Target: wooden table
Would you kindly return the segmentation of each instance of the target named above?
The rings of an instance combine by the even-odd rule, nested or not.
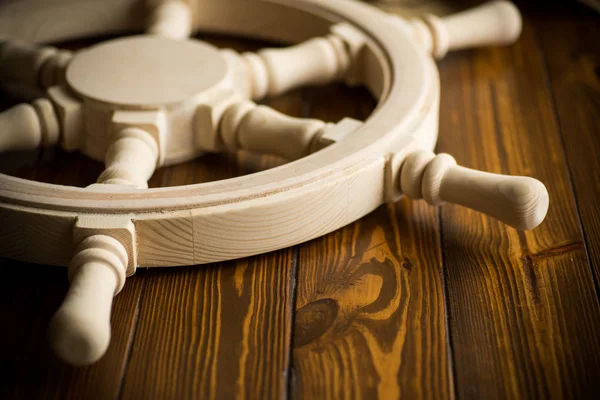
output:
[[[600,308],[598,298],[600,261],[600,17],[582,6],[563,1],[560,5],[520,5],[525,14],[523,34],[516,46],[450,54],[440,65],[442,85],[439,152],[450,152],[462,165],[499,173],[532,175],[546,183],[552,200],[547,220],[533,232],[519,232],[466,209],[448,205],[437,210],[423,203],[406,200],[383,206],[361,220],[317,240],[270,254],[201,267],[139,270],[116,299],[113,314],[113,339],[107,355],[94,366],[76,369],[63,364],[51,354],[46,341],[46,326],[68,288],[65,269],[2,260],[0,287],[0,398],[37,399],[81,399],[296,398],[301,399],[380,398],[589,398],[600,389]],[[374,100],[363,90],[336,86],[299,90],[267,103],[288,114],[336,121],[345,116],[365,119],[374,107]],[[76,154],[50,150],[39,153],[2,155],[1,171],[40,181],[84,186],[94,181],[102,166]],[[278,165],[279,159],[243,155],[208,155],[194,162],[157,171],[150,186],[180,185],[226,178]],[[253,49],[253,43],[214,38],[211,43]]]

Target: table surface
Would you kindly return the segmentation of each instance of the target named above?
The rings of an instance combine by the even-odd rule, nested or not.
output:
[[[522,37],[514,46],[453,53],[439,64],[442,87],[438,152],[449,152],[461,165],[498,173],[535,176],[547,185],[551,201],[547,220],[534,231],[520,232],[469,210],[451,205],[435,209],[420,201],[403,200],[381,207],[360,220],[330,234],[295,247],[250,258],[204,266],[139,270],[116,298],[112,317],[113,339],[106,356],[93,366],[77,369],[64,364],[49,352],[46,336],[47,324],[68,289],[65,269],[3,260],[0,286],[0,397],[21,399],[72,398],[76,399],[296,398],[453,398],[582,398],[600,389],[600,311],[598,285],[600,277],[600,76],[600,17],[582,6],[566,1],[557,5],[521,4],[525,15]],[[376,104],[365,90],[334,85],[298,90],[265,103],[291,115],[337,121],[343,117],[366,118]],[[93,182],[103,167],[79,155],[49,150],[1,156],[1,171],[40,181],[83,186]],[[239,154],[206,156],[186,164],[160,170],[152,177],[151,186],[171,186],[228,178],[275,166],[280,159]],[[257,49],[257,43],[211,37],[214,44],[242,49]]]

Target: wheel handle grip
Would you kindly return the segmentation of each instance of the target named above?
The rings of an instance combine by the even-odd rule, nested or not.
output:
[[[126,250],[120,242],[113,238],[105,235],[94,235],[83,240],[79,246],[69,266],[69,272],[71,283],[68,294],[60,307],[51,320],[49,331],[50,342],[55,352],[66,362],[76,365],[84,365],[93,363],[103,356],[109,345],[111,333],[110,324],[110,318],[113,296],[121,290],[124,284],[128,258]]]
[[[521,33],[522,21],[519,9],[510,1],[493,1],[465,11],[441,18],[431,15],[427,15],[421,20],[412,20],[411,24],[415,38],[429,50],[436,59],[442,59],[448,51],[469,48],[510,44],[515,42]]]
[[[454,158],[447,154],[434,155],[432,152],[420,150],[412,153],[403,162],[400,176],[402,192],[412,198],[423,198],[431,205],[441,205],[447,202],[462,205],[493,217],[515,228],[525,230],[534,228],[542,222],[548,210],[549,202],[548,192],[543,184],[534,178],[519,176],[511,176],[489,173],[458,166]]]

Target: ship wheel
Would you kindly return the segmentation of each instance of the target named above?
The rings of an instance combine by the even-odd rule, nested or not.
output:
[[[134,32],[141,27],[129,12],[140,1],[103,2],[101,11],[84,1],[45,5],[44,17],[16,2],[5,4],[0,17],[1,33],[7,35],[0,43],[0,82],[44,94],[31,103],[20,104],[0,114],[0,151],[35,149],[40,146],[58,146],[106,163],[96,183],[86,188],[52,185],[0,175],[0,255],[11,258],[67,266],[71,287],[50,325],[51,345],[65,361],[80,365],[94,362],[104,354],[110,341],[110,315],[112,300],[138,266],[157,267],[208,263],[263,253],[303,242],[333,231],[404,195],[436,206],[448,202],[476,209],[519,229],[532,229],[544,219],[548,206],[548,194],[543,184],[532,178],[490,174],[458,166],[450,154],[433,154],[438,129],[439,79],[433,58],[442,58],[447,51],[474,46],[508,44],[516,40],[522,27],[519,12],[510,2],[493,2],[447,18],[428,17],[408,21],[352,0],[198,1],[191,6],[181,0],[148,2],[145,33],[113,39],[76,52],[24,43],[56,41],[98,33]],[[289,117],[256,102],[303,85],[322,85],[335,81],[366,86],[378,101],[377,109],[364,122],[347,118],[335,123]],[[147,182],[157,168],[193,159],[207,152],[234,152],[238,149],[281,156],[291,162],[270,170],[223,181],[168,188],[148,189]],[[284,41],[294,46],[240,54],[188,37],[197,30]],[[60,25],[40,22],[51,13],[62,16]]]

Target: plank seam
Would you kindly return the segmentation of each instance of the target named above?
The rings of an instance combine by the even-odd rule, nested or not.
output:
[[[117,393],[117,398],[120,399],[122,398],[123,394],[125,379],[127,374],[129,364],[133,353],[133,346],[137,332],[139,318],[141,306],[143,299],[146,280],[146,276],[144,274],[138,278],[141,279],[141,286],[139,290],[139,294],[134,314],[133,325],[131,332],[127,341],[127,347],[126,347],[124,360],[123,369],[120,380]]]
[[[454,370],[455,370],[454,350],[452,342],[452,336],[450,326],[450,322],[451,318],[448,298],[450,297],[447,289],[445,271],[446,273],[445,259],[443,243],[443,226],[441,214],[442,212],[441,208],[438,208],[435,214],[437,219],[438,231],[439,257],[441,262],[440,271],[439,273],[441,282],[444,317],[445,339],[446,343],[447,359],[448,388],[451,400],[458,398],[457,394]]]
[[[291,272],[290,281],[291,285],[290,290],[290,337],[288,353],[288,362],[284,372],[284,379],[283,398],[287,400],[296,398],[295,393],[296,388],[294,362],[294,342],[295,320],[295,316],[297,293],[298,287],[297,282],[298,276],[299,254],[299,246],[294,246],[292,250],[292,256],[290,272]]]

